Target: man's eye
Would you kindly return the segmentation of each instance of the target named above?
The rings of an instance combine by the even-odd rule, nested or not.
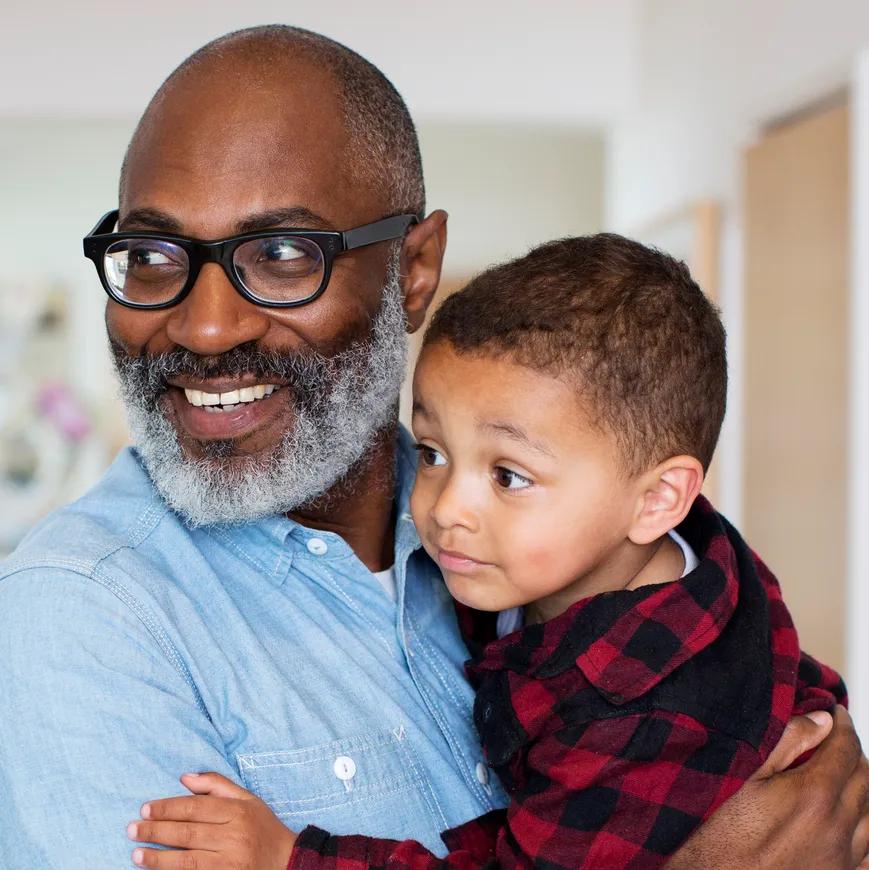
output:
[[[439,451],[425,444],[417,444],[416,449],[419,454],[421,464],[430,467],[442,466],[446,464],[446,460]]]
[[[128,261],[131,267],[142,267],[168,265],[173,262],[168,255],[157,249],[145,248],[133,248],[129,253]]]
[[[308,252],[291,238],[277,238],[263,242],[260,259],[271,262],[282,262],[299,259],[308,256]]]
[[[530,479],[508,468],[498,466],[493,469],[493,475],[497,485],[504,489],[515,490],[524,489],[529,487],[533,484]]]

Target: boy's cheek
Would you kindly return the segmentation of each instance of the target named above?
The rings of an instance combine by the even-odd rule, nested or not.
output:
[[[429,518],[432,506],[437,496],[431,481],[427,481],[422,475],[417,474],[411,494],[409,504],[411,515],[414,523],[422,538]]]

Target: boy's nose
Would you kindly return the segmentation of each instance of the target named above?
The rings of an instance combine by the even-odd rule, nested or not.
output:
[[[431,509],[431,516],[435,523],[442,529],[448,529],[459,526],[475,532],[478,528],[478,514],[475,503],[473,488],[467,481],[463,481],[453,476],[447,480],[435,499]]]

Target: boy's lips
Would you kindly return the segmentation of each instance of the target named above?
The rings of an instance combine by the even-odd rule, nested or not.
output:
[[[490,566],[490,563],[481,561],[461,552],[447,550],[438,548],[436,560],[442,570],[463,574],[473,573],[483,568]]]

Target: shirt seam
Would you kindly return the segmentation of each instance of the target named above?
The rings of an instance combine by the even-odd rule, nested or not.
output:
[[[233,540],[226,529],[218,527],[205,527],[204,530],[207,535],[225,545],[236,555],[255,569],[272,576],[276,576],[276,572],[273,568],[269,568],[266,564],[250,554],[242,547]],[[280,565],[283,560],[280,556],[276,564]]]
[[[79,560],[50,557],[20,562],[0,576],[0,582],[14,575],[25,571],[52,568],[67,570],[80,579],[97,583],[108,591],[124,604],[143,625],[154,640],[161,651],[191,691],[195,702],[198,708],[213,726],[213,721],[197,688],[178,651],[158,622],[148,611],[146,607],[124,586],[108,576],[101,566],[106,559],[123,549],[128,549],[128,545],[121,545],[110,552],[105,554],[95,563],[90,563]]]

